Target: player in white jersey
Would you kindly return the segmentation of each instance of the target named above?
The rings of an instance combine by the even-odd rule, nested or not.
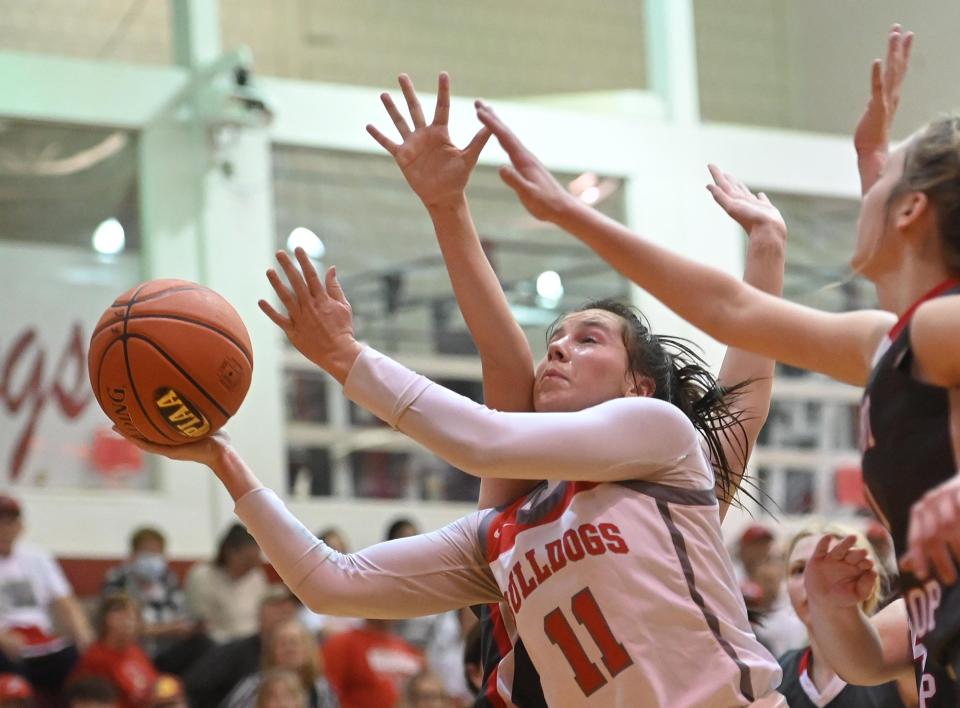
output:
[[[351,310],[331,268],[324,284],[306,254],[297,249],[300,272],[285,252],[277,255],[293,291],[271,270],[268,276],[288,314],[280,314],[264,301],[261,306],[301,352],[344,385],[346,395],[458,468],[481,477],[547,480],[504,511],[478,511],[436,532],[374,546],[347,556],[331,551],[292,517],[276,496],[262,485],[220,436],[187,447],[146,449],[209,464],[237,501],[237,511],[290,588],[311,608],[329,614],[392,618],[422,615],[506,598],[515,611],[517,629],[541,675],[546,699],[553,706],[723,706],[778,703],[779,666],[753,635],[720,531],[714,476],[691,418],[724,410],[717,399],[680,402],[700,409],[688,415],[677,405],[654,397],[653,379],[636,361],[663,344],[634,319],[601,305],[565,316],[551,334],[548,355],[538,368],[534,397],[537,413],[503,413],[490,410],[429,381],[354,340]],[[679,386],[697,367],[690,361],[686,369],[670,367],[663,386]]]
[[[407,182],[427,209],[465,322],[477,346],[483,372],[483,402],[490,408],[505,411],[533,411],[534,360],[526,337],[515,320],[474,225],[464,189],[490,132],[483,127],[462,151],[452,143],[447,129],[450,101],[450,78],[441,72],[433,120],[428,124],[411,79],[404,74],[398,78],[410,118],[403,116],[388,92],[380,96],[401,141],[396,143],[370,124],[366,129],[395,160]],[[541,682],[515,630],[508,603],[478,608],[483,630],[483,684],[475,708],[496,708],[509,705],[534,708],[544,705]],[[733,348],[727,350],[717,378],[721,385],[748,380],[752,382],[730,406],[734,411],[742,411],[742,438],[733,436],[724,440],[727,456],[739,475],[744,460],[743,449],[750,450],[768,413],[774,362]],[[779,295],[782,289],[785,229],[778,211],[771,207],[764,214],[747,219],[742,212],[731,213],[749,236],[743,280],[758,288]],[[481,479],[479,509],[506,505],[530,491],[537,481]],[[735,489],[717,487],[721,522]]]

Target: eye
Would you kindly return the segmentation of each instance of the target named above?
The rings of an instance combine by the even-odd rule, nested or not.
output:
[[[580,340],[581,343],[598,343],[598,341],[595,337],[589,335],[582,337]]]
[[[803,575],[805,568],[805,564],[799,564],[793,567],[792,567],[790,571],[790,575],[793,576]]]

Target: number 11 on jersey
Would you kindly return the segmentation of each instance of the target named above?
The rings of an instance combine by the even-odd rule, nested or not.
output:
[[[634,663],[625,648],[616,638],[590,590],[588,586],[570,598],[573,617],[585,628],[601,652],[601,659],[610,676],[614,677]],[[553,644],[558,646],[572,669],[577,683],[585,695],[589,696],[608,682],[602,671],[587,655],[561,608],[557,607],[544,617],[544,631]]]

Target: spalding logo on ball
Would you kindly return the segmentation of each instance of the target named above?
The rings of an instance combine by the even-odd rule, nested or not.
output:
[[[237,312],[224,298],[204,286],[184,280],[161,279],[148,281],[120,295],[102,315],[91,337],[88,361],[90,380],[100,406],[124,433],[160,444],[175,445],[196,441],[220,429],[239,408],[250,385],[252,373],[252,346],[246,329]]]

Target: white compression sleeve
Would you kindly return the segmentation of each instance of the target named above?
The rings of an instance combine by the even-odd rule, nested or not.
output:
[[[491,410],[430,381],[366,346],[350,370],[344,389],[347,396],[462,471],[482,477],[599,481],[642,479],[695,488],[713,487],[713,476],[700,447],[698,433],[680,409],[666,402],[646,397],[617,398],[584,410],[567,413],[507,413]]]
[[[306,529],[270,489],[258,488],[244,495],[236,504],[235,510],[288,587],[313,611],[325,614],[383,619],[399,619],[438,613],[471,605],[499,601],[503,597],[480,551],[478,532],[480,510],[462,518],[437,531],[375,545],[357,553],[341,554],[331,549]]]

